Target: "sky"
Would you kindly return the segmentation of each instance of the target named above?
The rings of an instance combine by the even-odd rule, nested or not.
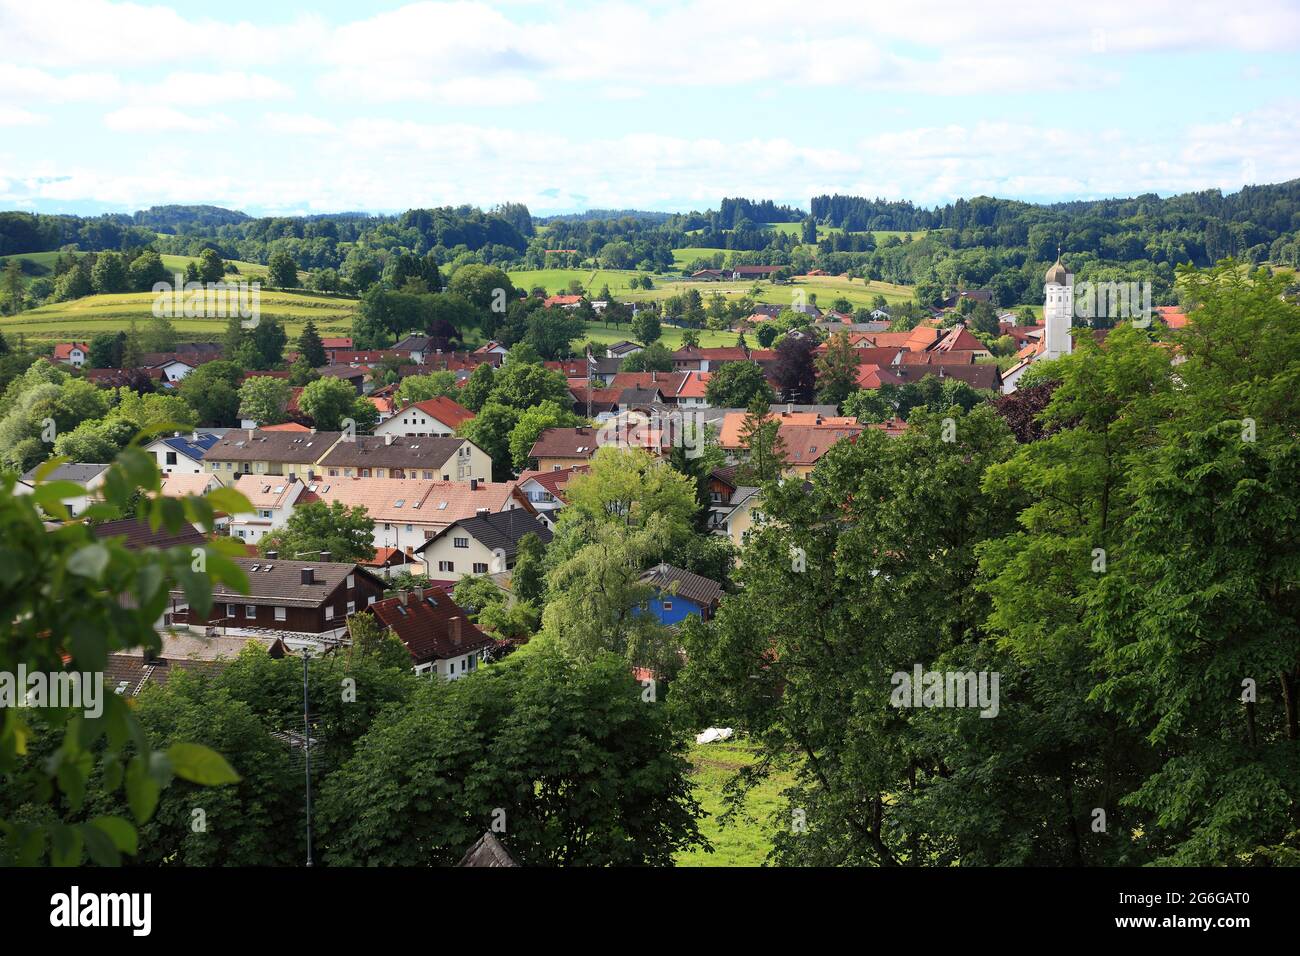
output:
[[[598,207],[680,211],[715,207],[722,196],[768,198],[807,209],[810,196],[834,192],[936,204],[979,194],[1038,201],[1238,188],[1300,177],[1300,0],[1094,0],[1088,1],[910,0],[579,2],[537,0],[389,3],[235,0],[154,4],[84,0],[0,0],[0,209],[94,213],[170,203],[211,203],[260,215],[347,211],[390,212],[425,206],[525,201],[536,216]]]

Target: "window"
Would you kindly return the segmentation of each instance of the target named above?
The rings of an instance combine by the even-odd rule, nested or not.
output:
[[[235,618],[237,615],[237,605],[233,604],[226,604],[226,616],[230,618]]]
[[[409,533],[413,532],[413,524],[405,524],[405,532]]]
[[[348,574],[346,580],[346,587],[349,589],[353,588],[355,584],[355,574]]]
[[[275,621],[285,621],[287,616],[286,607],[275,607],[274,612]]]
[[[448,673],[452,675],[456,674],[456,666],[455,661],[450,661],[448,667]]]
[[[473,573],[478,574],[486,574],[488,571],[488,563],[475,562],[473,565]]]
[[[249,619],[256,619],[257,615],[257,606],[249,604],[245,606],[245,616]]]
[[[446,561],[438,561],[438,570],[441,572],[454,572],[455,568],[454,562]]]
[[[671,611],[673,607],[672,601],[666,600],[662,602],[663,610],[667,611]]]
[[[453,540],[454,547],[464,549],[469,548],[469,539],[466,537],[455,537]]]
[[[326,620],[331,620],[334,616],[334,607],[331,605],[326,605],[324,608],[324,616]]]
[[[349,615],[355,612],[356,606],[354,601],[348,601],[346,606],[347,608],[347,612]]]
[[[423,478],[426,480],[432,480],[433,476],[433,472],[429,470],[425,470],[423,473]]]
[[[166,465],[175,465],[178,463],[177,458],[177,452],[166,452]]]

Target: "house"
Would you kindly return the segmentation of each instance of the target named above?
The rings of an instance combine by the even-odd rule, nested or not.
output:
[[[613,344],[606,348],[606,356],[612,358],[624,359],[631,355],[643,351],[643,346],[631,341],[624,340]]]
[[[412,658],[415,672],[452,680],[458,679],[477,669],[484,659],[485,652],[495,646],[495,640],[482,632],[470,621],[466,612],[457,605],[446,590],[437,587],[400,591],[397,596],[378,601],[370,606],[369,611],[407,646]]]
[[[253,511],[231,515],[229,532],[231,536],[251,544],[257,544],[263,537],[285,526],[306,489],[306,484],[295,474],[284,476],[269,476],[249,474],[235,475],[233,487],[247,498]]]
[[[417,561],[397,547],[379,547],[372,558],[359,561],[360,565],[377,576],[387,579],[391,579],[405,572],[413,574],[423,573],[423,564]]]
[[[915,364],[907,363],[889,367],[867,364],[859,366],[857,384],[859,388],[869,390],[879,389],[884,384],[901,385],[911,382],[917,382],[928,376],[958,379],[977,389],[995,391],[1001,387],[1003,379],[998,366],[992,363],[962,364],[953,364],[945,362],[937,362],[932,364]]]
[[[206,450],[203,460],[205,469],[227,484],[234,482],[236,474],[281,475],[297,475],[301,478],[320,472],[319,463],[329,449],[343,437],[341,432],[261,429],[231,429]]]
[[[373,541],[376,548],[395,548],[409,555],[452,522],[484,512],[494,513],[516,509],[532,512],[531,504],[515,482],[498,483],[474,479],[456,482],[404,478],[338,478],[322,477],[310,482],[298,504],[321,502],[330,505],[337,503],[349,508],[363,506],[374,523]]]
[[[327,351],[332,349],[339,350],[353,350],[353,339],[350,337],[322,337],[321,341],[323,346]]]
[[[587,464],[594,454],[598,444],[597,430],[587,426],[547,428],[539,436],[529,452],[529,456],[536,464],[536,470],[549,471],[565,469]]]
[[[564,294],[549,296],[544,300],[543,305],[547,308],[558,307],[566,309],[573,309],[578,307],[583,299],[583,295],[570,295]]]
[[[964,324],[958,323],[950,329],[940,338],[927,348],[927,351],[947,352],[952,351],[967,351],[974,352],[978,357],[991,358],[991,354],[985,345],[970,332]]]
[[[182,633],[163,632],[161,651],[157,654],[139,647],[108,655],[104,669],[103,684],[106,689],[122,697],[138,697],[147,686],[165,686],[171,676],[181,672],[209,675],[217,673],[242,653],[250,643],[262,648],[272,659],[283,659],[290,651],[281,638],[274,636],[226,636],[213,633],[201,635],[186,631]]]
[[[148,521],[130,517],[95,524],[91,526],[92,534],[99,539],[121,538],[124,546],[131,550],[141,550],[145,548],[169,549],[175,547],[193,548],[206,546],[208,539],[195,525],[186,522],[176,531],[171,531],[162,526],[152,529]]]
[[[643,573],[639,581],[654,590],[654,596],[647,601],[647,610],[663,625],[676,625],[692,614],[708,620],[713,616],[724,592],[720,584],[708,578],[665,563],[661,563]]]
[[[86,493],[61,499],[71,517],[75,517],[85,511],[92,501],[98,497],[96,491],[103,484],[109,465],[105,463],[74,463],[70,462],[61,464],[44,476],[41,482],[69,481],[82,486]],[[24,473],[15,484],[13,494],[27,494],[32,492],[36,484],[36,474],[42,466],[38,466]]]
[[[156,458],[161,472],[165,475],[176,473],[181,474],[202,474],[209,471],[204,466],[204,455],[218,440],[219,436],[210,432],[193,432],[188,435],[177,433],[170,437],[156,439],[145,446],[145,451]]]
[[[746,361],[750,358],[748,350],[740,346],[706,348],[690,347],[677,350],[673,354],[674,371],[680,372],[689,371],[712,371],[729,362]]]
[[[338,641],[346,631],[346,617],[382,598],[385,585],[381,578],[354,563],[323,561],[283,560],[273,552],[264,557],[231,559],[247,574],[249,593],[239,592],[222,583],[213,583],[213,605],[205,618],[190,607],[182,589],[171,590],[170,625],[204,629],[222,627],[226,634],[255,634],[271,632],[283,638],[289,647],[314,646],[321,641]]]
[[[403,353],[404,358],[415,364],[425,364],[426,356],[437,351],[433,344],[434,340],[429,336],[412,334],[407,336],[393,346],[391,351]]]
[[[725,509],[715,508],[711,516],[711,528],[713,533],[727,537],[736,548],[741,548],[744,544],[747,532],[763,519],[759,507],[761,500],[759,488],[754,486],[737,485]]]
[[[81,368],[89,362],[89,344],[82,342],[73,342],[71,343],[59,343],[54,346],[53,357],[55,361],[63,364],[70,365],[75,368]]]
[[[599,380],[608,386],[621,371],[623,359],[612,357],[596,357],[592,356],[588,364],[589,377],[594,381]]]
[[[163,495],[170,497],[201,496],[222,485],[215,476],[205,472],[196,474],[180,472],[161,475],[161,490]]]
[[[499,365],[499,360],[504,358],[508,354],[509,349],[501,343],[494,340],[488,342],[473,351],[472,355],[481,357],[490,356],[497,356]]]
[[[517,867],[522,866],[491,831],[485,831],[483,836],[470,847],[457,865],[459,867]]]
[[[518,488],[542,519],[551,522],[553,513],[562,507],[567,502],[562,491],[574,475],[588,471],[587,465],[551,470],[524,471],[517,480]]]
[[[781,423],[781,427],[797,426],[843,428],[848,427],[858,427],[858,419],[847,416],[824,415],[821,411],[798,411],[783,405],[774,405],[769,417],[777,418]],[[742,409],[726,411],[719,430],[719,445],[726,451],[733,452],[745,448],[742,438],[745,422],[749,411]]]
[[[611,388],[600,388],[588,383],[586,379],[572,380],[568,382],[569,391],[573,399],[572,409],[574,413],[584,417],[601,419],[617,412],[619,392]]]
[[[510,570],[514,567],[519,541],[527,534],[535,534],[545,546],[552,540],[552,531],[530,511],[517,509],[494,513],[481,511],[472,517],[460,519],[442,530],[416,550],[426,565],[428,576],[436,582],[453,584],[462,577]]]
[[[452,436],[461,424],[473,418],[474,414],[462,405],[444,395],[405,406],[374,428],[374,435],[416,436]]]
[[[352,477],[401,478],[466,482],[472,479],[487,481],[491,479],[492,461],[486,453],[467,439],[455,437],[396,436],[388,433],[383,435],[359,436],[334,443],[321,457],[317,473],[327,477]]]
[[[853,440],[866,428],[855,422],[851,425],[800,425],[783,423],[777,431],[784,445],[787,465],[784,474],[807,478],[824,455],[836,443],[845,439]]]

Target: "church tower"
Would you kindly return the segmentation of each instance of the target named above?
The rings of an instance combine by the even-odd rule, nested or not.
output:
[[[1072,344],[1070,333],[1074,308],[1073,297],[1073,275],[1068,272],[1062,263],[1058,251],[1058,259],[1045,275],[1045,296],[1044,317],[1045,321],[1044,348],[1039,357],[1046,359],[1054,359],[1071,352]]]

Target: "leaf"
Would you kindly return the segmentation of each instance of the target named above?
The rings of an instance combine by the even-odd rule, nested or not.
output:
[[[138,834],[135,827],[126,819],[116,816],[100,816],[92,819],[88,824],[106,833],[118,851],[134,856],[138,851]]]
[[[244,494],[232,488],[220,487],[209,491],[203,498],[216,510],[223,511],[230,515],[253,512],[253,508]]]
[[[126,789],[129,808],[139,823],[146,823],[156,808],[160,794],[160,786],[149,774],[147,762],[137,756],[132,761],[126,773]]]
[[[71,555],[66,562],[67,569],[70,573],[97,580],[101,577],[108,564],[110,557],[108,549],[102,543],[95,543],[83,547]]]
[[[86,490],[83,486],[71,481],[63,480],[58,480],[36,486],[32,492],[32,499],[43,506],[48,506],[61,503],[65,499],[82,497],[86,495]]]
[[[115,844],[108,834],[96,827],[89,824],[81,824],[78,829],[90,858],[94,862],[102,866],[112,867],[121,866],[121,856]]]
[[[168,748],[167,753],[176,775],[188,781],[202,785],[213,786],[235,783],[241,779],[220,754],[202,745],[190,743],[177,743]]]
[[[50,827],[51,841],[51,861],[54,866],[76,866],[81,862],[83,843],[83,837],[77,828],[61,824],[55,824]]]

